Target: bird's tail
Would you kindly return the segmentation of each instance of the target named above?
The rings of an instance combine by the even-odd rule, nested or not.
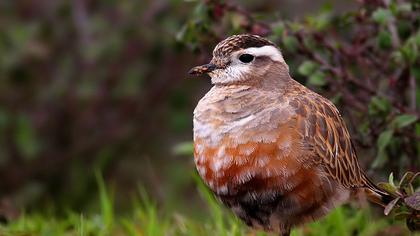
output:
[[[364,178],[365,190],[367,197],[368,200],[384,207],[390,202],[393,200],[393,197],[389,194],[382,190],[367,177],[363,176]]]

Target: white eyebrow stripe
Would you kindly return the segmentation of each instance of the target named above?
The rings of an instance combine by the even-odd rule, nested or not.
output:
[[[262,56],[266,56],[270,57],[273,61],[284,62],[286,62],[285,61],[281,53],[276,47],[269,45],[261,47],[251,47],[244,50],[244,53],[246,53],[256,56],[254,57]]]

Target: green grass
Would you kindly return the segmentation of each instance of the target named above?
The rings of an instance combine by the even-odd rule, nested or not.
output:
[[[158,236],[195,235],[204,236],[239,236],[243,235],[262,236],[269,235],[264,233],[250,230],[228,211],[224,209],[206,188],[202,184],[198,184],[198,189],[205,203],[200,210],[208,217],[201,219],[190,216],[183,215],[175,211],[166,211],[153,202],[144,190],[140,191],[131,211],[126,215],[115,214],[113,197],[105,187],[104,182],[98,173],[97,178],[99,190],[99,213],[86,215],[70,211],[65,217],[35,213],[24,215],[16,220],[0,226],[0,235],[11,236],[37,235],[44,236],[70,235],[79,236],[101,235]],[[370,209],[356,209],[345,206],[335,210],[321,221],[312,223],[300,228],[293,230],[292,235],[296,236],[311,235],[315,236],[322,235],[343,236],[360,235],[364,236],[375,235],[409,235],[402,222],[375,216]]]

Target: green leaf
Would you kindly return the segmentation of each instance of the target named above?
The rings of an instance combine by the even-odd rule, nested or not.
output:
[[[308,82],[309,84],[319,86],[323,86],[327,84],[327,82],[325,78],[326,75],[322,72],[321,71],[317,71],[311,75],[310,76]]]
[[[401,46],[399,50],[401,54],[405,61],[413,65],[417,62],[420,55],[420,47],[419,41],[420,39],[418,33],[415,35],[413,35],[406,40],[405,43]]]
[[[409,212],[398,212],[400,213],[396,213],[394,216],[394,219],[397,220],[402,220],[407,218],[412,214]]]
[[[187,156],[193,155],[194,149],[192,142],[188,141],[186,142],[182,142],[175,145],[173,149],[173,153],[176,155],[189,155]]]
[[[383,166],[387,161],[388,160],[388,156],[385,150],[380,150],[377,155],[373,163],[372,164],[372,168],[378,168],[383,167]]]
[[[393,135],[393,130],[384,130],[379,136],[377,143],[378,150],[381,151],[385,150],[386,147],[389,143]]]
[[[389,183],[382,182],[377,184],[379,188],[392,195],[393,196],[398,196],[398,189],[393,185]]]
[[[391,48],[392,44],[392,40],[391,35],[389,32],[385,31],[381,31],[378,36],[377,38],[378,44],[380,48],[385,49]]]
[[[395,186],[394,181],[394,177],[392,172],[391,172],[388,179],[389,184],[392,184],[390,185]]]
[[[416,173],[416,175],[413,172],[409,171],[405,173],[401,179],[399,183],[399,187],[401,188],[404,187],[412,182],[412,181],[418,173]]]
[[[285,31],[285,26],[283,22],[282,22],[275,24],[272,28],[274,34],[278,36],[283,36],[283,35]]]
[[[420,31],[418,32],[413,36],[412,37],[413,42],[417,45],[420,46]]]
[[[318,68],[318,65],[312,61],[306,60],[308,61],[305,61],[299,66],[298,71],[301,75],[308,76],[312,75]]]
[[[326,11],[325,11],[316,16],[308,16],[306,19],[308,23],[308,27],[309,26],[317,31],[322,31],[326,29],[331,23],[331,16],[330,12]]]
[[[282,41],[284,45],[285,49],[291,52],[296,52],[298,45],[299,44],[297,39],[295,37],[291,36],[284,35]]]
[[[111,229],[114,222],[114,212],[113,205],[114,201],[112,196],[109,194],[104,180],[98,169],[95,169],[94,171],[99,191],[100,203],[102,219],[102,221],[106,229],[109,230]]]
[[[374,168],[382,167],[385,163],[387,159],[387,154],[385,150],[385,149],[390,142],[390,141],[392,138],[393,134],[393,130],[386,130],[380,134],[378,139],[377,142],[378,153],[376,158],[372,166]]]
[[[389,215],[389,214],[394,208],[397,203],[400,199],[401,198],[397,198],[393,200],[385,207],[384,212],[385,215]]]
[[[397,51],[393,51],[391,54],[391,58],[393,62],[393,63],[397,64],[401,64],[404,63],[404,59],[402,54],[400,50],[395,50]]]
[[[372,98],[369,105],[369,111],[371,114],[375,114],[379,112],[385,112],[389,111],[390,107],[391,107],[390,103],[387,99],[383,97],[379,97],[375,96],[376,97],[372,97]]]
[[[380,8],[375,11],[374,11],[372,15],[372,19],[376,22],[381,24],[385,24],[390,21],[393,15],[392,14],[390,10],[382,8]]]
[[[408,12],[412,11],[412,5],[409,3],[398,3],[397,6],[397,11],[401,13],[404,12]]]
[[[408,126],[417,121],[417,116],[408,114],[404,114],[402,115],[398,115],[400,116],[395,117],[391,124],[392,126],[393,127],[398,128],[402,128]]]

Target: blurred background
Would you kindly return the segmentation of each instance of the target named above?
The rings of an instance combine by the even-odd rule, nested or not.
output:
[[[420,81],[419,52],[420,42],[418,1],[310,1],[298,0],[266,1],[122,0],[72,0],[22,0],[0,1],[0,214],[10,217],[22,211],[43,211],[47,208],[53,208],[59,213],[67,209],[82,211],[90,208],[97,198],[95,170],[102,173],[109,189],[114,193],[116,209],[123,212],[131,207],[127,198],[142,188],[158,203],[187,214],[199,214],[203,203],[198,196],[192,154],[192,112],[197,102],[211,86],[208,78],[189,78],[186,72],[192,67],[210,59],[212,48],[223,38],[234,33],[249,32],[267,36],[281,46],[294,78],[334,101],[342,112],[352,133],[362,165],[376,182],[386,179],[391,171],[398,177],[407,170],[420,171],[419,85]]]

